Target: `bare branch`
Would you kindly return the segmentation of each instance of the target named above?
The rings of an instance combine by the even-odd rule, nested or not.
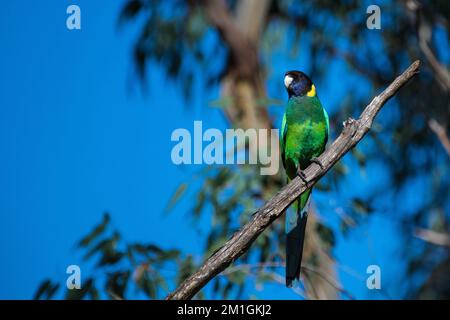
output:
[[[427,123],[430,128],[436,135],[444,148],[449,156],[450,156],[450,140],[446,133],[446,131],[444,127],[438,122],[434,119],[432,119]]]
[[[416,237],[421,239],[425,241],[436,245],[450,247],[450,235],[443,233],[438,232],[431,230],[419,228],[416,228],[414,234]]]
[[[435,52],[432,49],[429,44],[432,38],[433,28],[425,18],[423,12],[423,6],[419,1],[415,0],[406,0],[405,2],[407,10],[409,10],[412,14],[416,23],[417,33],[417,37],[419,42],[419,46],[435,75],[438,83],[445,92],[448,92],[450,89],[450,74],[445,65],[440,62],[436,56]]]
[[[364,110],[358,120],[351,118],[344,122],[344,128],[342,132],[329,148],[319,157],[319,161],[323,164],[323,168],[316,164],[312,164],[304,171],[308,182],[308,186],[298,177],[294,179],[274,196],[261,208],[256,211],[251,221],[246,224],[227,241],[223,246],[204,262],[198,271],[185,280],[175,291],[168,295],[165,299],[190,299],[212,279],[248,250],[254,241],[275,219],[279,218],[289,205],[293,202],[306,190],[311,187],[338,161],[364,137],[371,127],[374,118],[386,102],[419,71],[420,61],[415,61],[383,91],[380,95],[376,96]]]

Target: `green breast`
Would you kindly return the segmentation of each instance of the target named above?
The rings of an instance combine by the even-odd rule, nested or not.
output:
[[[288,176],[292,179],[295,175],[299,164],[301,169],[305,169],[311,162],[311,158],[318,156],[324,151],[328,136],[328,122],[326,112],[317,97],[293,97],[289,100],[286,112],[286,130],[284,138],[284,160]]]

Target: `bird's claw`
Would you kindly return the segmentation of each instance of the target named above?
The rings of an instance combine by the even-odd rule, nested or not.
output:
[[[308,182],[305,174],[300,168],[297,170],[297,174],[305,184],[307,186],[308,186]]]
[[[321,162],[317,157],[315,157],[311,159],[311,162],[317,164],[323,171],[324,167],[324,166]]]

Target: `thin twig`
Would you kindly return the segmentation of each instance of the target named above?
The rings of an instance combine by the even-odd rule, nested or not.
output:
[[[428,125],[438,138],[444,148],[449,156],[450,156],[450,140],[446,133],[446,131],[444,127],[434,119],[431,119],[428,123]]]
[[[318,269],[311,266],[306,265],[302,265],[302,270],[304,270],[308,272],[317,274],[317,275],[323,279],[332,286],[332,287],[346,296],[350,299],[353,300],[355,299],[353,295],[349,292],[337,284],[337,282],[335,281],[323,272]]]
[[[274,272],[270,272],[272,273],[268,273],[272,278],[274,281],[280,284],[285,285],[285,278],[282,276]],[[291,288],[291,290],[298,295],[305,299],[307,299],[307,298],[303,290],[302,290],[298,287],[295,287]]]
[[[424,229],[420,228],[416,228],[414,234],[414,236],[432,244],[442,246],[450,247],[450,235],[443,233],[437,232],[433,230]]]
[[[272,268],[285,268],[285,262],[259,262],[261,263],[247,264],[241,264],[233,266],[223,271],[220,275],[228,275],[234,272],[241,271],[244,269],[250,272],[255,269]],[[301,267],[303,271],[314,273],[323,279],[332,286],[332,287],[346,296],[350,299],[354,299],[353,295],[343,288],[338,285],[336,281],[317,268],[307,264],[303,264]],[[285,281],[281,282],[284,286]]]

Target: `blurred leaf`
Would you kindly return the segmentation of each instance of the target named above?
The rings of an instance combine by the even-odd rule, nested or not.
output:
[[[341,233],[342,233],[344,237],[345,236],[347,235],[350,229],[350,227],[348,223],[346,223],[342,218],[339,223],[339,229]]]
[[[216,238],[211,232],[210,239],[208,239],[208,247],[205,253],[204,252],[204,257],[206,258],[210,256],[215,252],[227,241],[229,237],[227,235],[223,235]]]
[[[110,217],[108,213],[103,214],[103,221],[98,225],[86,236],[79,242],[78,247],[85,247],[87,246],[101,234],[104,232],[110,221]]]
[[[233,104],[234,100],[232,97],[222,97],[219,99],[215,99],[217,100],[210,101],[209,106],[212,107],[221,108],[223,109],[228,108]]]
[[[35,294],[35,295],[33,299],[35,300],[46,299],[51,299],[58,289],[59,288],[59,284],[53,284],[51,280],[46,280],[41,283],[41,284]]]
[[[257,106],[261,107],[278,106],[284,106],[285,102],[283,100],[270,98],[258,98],[260,99],[256,99],[256,102]]]
[[[118,298],[123,299],[125,298],[125,293],[130,275],[130,271],[120,271],[110,274],[108,274],[107,278],[106,287],[106,291],[110,297],[114,299]]]
[[[207,199],[205,190],[200,190],[197,195],[197,199],[196,204],[193,210],[194,214],[194,217],[199,217]]]
[[[192,255],[188,255],[181,263],[179,267],[179,269],[177,277],[177,284],[181,283],[186,279],[195,271],[195,267],[194,262]]]
[[[92,278],[88,278],[84,283],[82,283],[81,289],[67,289],[65,297],[66,300],[82,300],[87,294],[93,290],[94,285],[94,281]]]
[[[103,254],[97,265],[99,266],[112,265],[117,263],[123,258],[124,254],[120,252],[115,252],[107,251],[103,253]]]
[[[120,25],[136,17],[136,16],[143,8],[143,4],[141,0],[128,0],[128,1],[124,6],[121,11],[119,16],[118,23]]]
[[[324,244],[328,245],[330,248],[334,247],[335,243],[335,238],[334,233],[331,228],[330,228],[319,222],[318,224],[317,222],[316,229],[318,234],[322,240]]]
[[[206,31],[208,24],[205,18],[204,10],[200,7],[195,7],[191,12],[188,17],[186,35],[187,41],[189,45],[194,46],[197,41],[201,38]],[[201,54],[201,52],[198,53]]]
[[[91,286],[89,290],[88,294],[90,297],[90,299],[94,300],[98,300],[100,299],[100,295],[98,289],[93,286]]]
[[[365,201],[359,198],[356,198],[352,200],[352,207],[354,211],[360,214],[365,215],[366,215],[372,211],[372,209],[369,204]]]
[[[360,166],[363,167],[365,166],[367,160],[365,155],[357,148],[353,148],[351,151],[352,154],[355,158]]]
[[[227,277],[230,281],[234,283],[239,285],[244,283],[245,280],[248,273],[242,270],[240,270],[238,269],[228,274]]]
[[[178,250],[173,249],[171,250],[165,250],[159,255],[159,259],[162,261],[166,261],[175,259],[179,257],[180,255],[180,251]]]
[[[176,190],[170,199],[167,206],[165,210],[165,212],[167,212],[171,211],[184,194],[186,192],[188,185],[187,183],[181,183]]]
[[[262,271],[257,274],[257,276],[256,281],[258,285],[261,285],[266,282],[273,282],[274,280],[274,278],[271,272]]]
[[[148,297],[152,299],[156,299],[157,295],[157,287],[155,283],[151,277],[151,273],[148,271],[144,271],[143,276],[139,279],[138,284],[138,285]]]

